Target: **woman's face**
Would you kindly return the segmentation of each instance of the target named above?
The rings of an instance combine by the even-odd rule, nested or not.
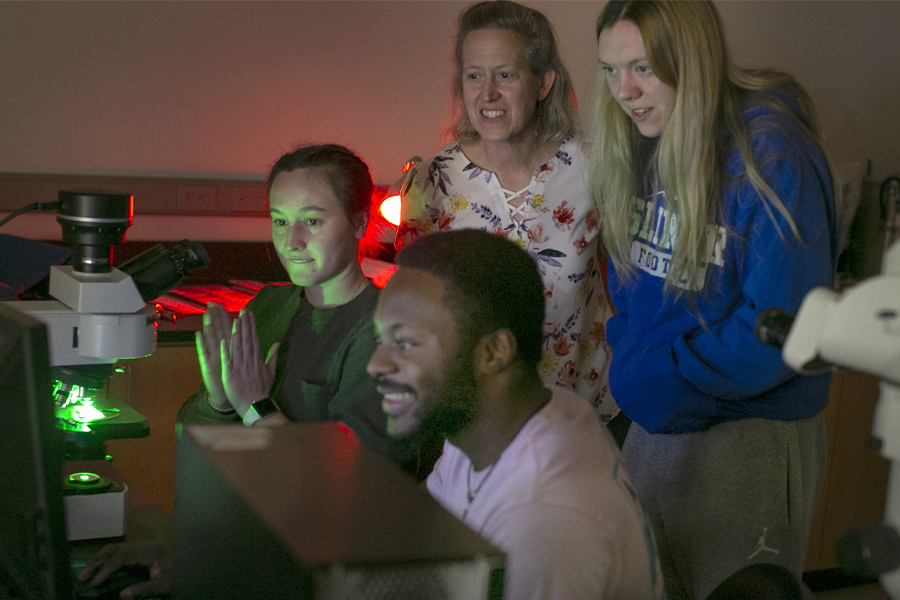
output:
[[[270,213],[272,222],[272,238],[276,251],[292,282],[298,286],[327,288],[329,284],[340,279],[341,275],[349,273],[358,268],[357,258],[358,242],[365,232],[365,218],[360,216],[353,222],[341,201],[337,198],[321,173],[306,168],[278,174],[273,181],[269,194]]]
[[[605,72],[610,92],[635,123],[642,135],[648,138],[655,138],[660,136],[668,123],[674,110],[675,102],[675,90],[659,80],[651,70],[640,32],[634,22],[621,20],[599,33],[598,58],[601,67]]]
[[[469,33],[463,42],[462,61],[462,86],[464,107],[471,124],[484,142],[495,143],[514,142],[532,135],[537,103],[548,95],[555,78],[555,72],[549,71],[541,75],[536,75],[532,72],[526,54],[526,39],[519,34],[509,29],[481,29]]]

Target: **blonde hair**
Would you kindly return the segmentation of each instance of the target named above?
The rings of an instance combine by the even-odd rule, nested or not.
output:
[[[549,71],[555,71],[555,80],[546,98],[537,104],[535,114],[535,131],[539,143],[554,140],[560,141],[574,133],[576,129],[576,119],[575,96],[570,76],[559,55],[552,27],[546,17],[538,11],[507,0],[497,0],[473,4],[459,16],[454,53],[454,70],[451,92],[450,112],[441,137],[442,144],[452,141],[473,142],[478,139],[478,133],[470,123],[463,104],[462,81],[463,57],[463,45],[468,34],[482,29],[507,29],[524,37],[527,60],[532,71],[536,76]]]
[[[780,213],[799,240],[799,229],[782,201],[764,179],[752,155],[750,126],[744,117],[745,101],[751,97],[754,105],[765,105],[788,119],[805,136],[814,142],[827,158],[811,100],[792,76],[777,71],[740,69],[731,62],[719,13],[710,1],[663,0],[651,1],[611,0],[598,17],[597,34],[623,20],[633,22],[641,34],[650,68],[658,79],[675,90],[674,110],[652,153],[644,151],[652,142],[643,138],[634,123],[612,95],[603,72],[598,71],[592,129],[594,145],[590,171],[592,197],[601,210],[603,239],[617,270],[629,274],[635,270],[630,260],[634,200],[642,194],[642,186],[652,183],[654,192],[664,189],[669,216],[664,227],[662,243],[672,243],[672,255],[665,287],[679,296],[683,290],[677,282],[695,282],[703,270],[710,248],[706,227],[717,220],[726,171],[722,132],[730,133],[743,161],[742,177],[756,190],[772,220]],[[776,88],[782,88],[799,105],[799,114]],[[768,118],[755,125],[777,127]]]

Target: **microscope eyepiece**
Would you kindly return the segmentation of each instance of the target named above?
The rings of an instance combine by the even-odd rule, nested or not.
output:
[[[161,244],[147,250],[117,268],[132,277],[143,300],[149,302],[173,288],[194,269],[208,266],[210,261],[207,252],[200,243],[183,240],[171,251],[164,248]]]

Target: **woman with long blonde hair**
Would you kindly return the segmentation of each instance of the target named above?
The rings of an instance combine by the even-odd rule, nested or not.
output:
[[[774,562],[801,576],[811,515],[819,493],[824,466],[824,424],[821,412],[827,402],[830,377],[798,377],[785,366],[778,350],[758,342],[753,331],[757,316],[772,305],[794,313],[810,288],[833,285],[838,249],[833,178],[809,96],[791,76],[780,72],[741,70],[730,61],[720,16],[709,1],[612,1],[604,7],[597,24],[599,66],[594,112],[591,190],[599,209],[602,235],[610,256],[610,291],[618,313],[609,320],[606,333],[614,351],[610,372],[611,391],[623,411],[634,421],[623,448],[627,468],[653,521],[669,598],[704,598],[725,578],[751,563]]]

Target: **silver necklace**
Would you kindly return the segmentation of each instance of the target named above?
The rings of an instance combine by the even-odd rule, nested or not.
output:
[[[487,472],[474,489],[472,487],[471,480],[474,469],[472,463],[470,463],[467,473],[467,505],[463,513],[461,520],[465,521],[466,518],[472,503],[492,473],[497,463],[495,462],[487,468]]]

